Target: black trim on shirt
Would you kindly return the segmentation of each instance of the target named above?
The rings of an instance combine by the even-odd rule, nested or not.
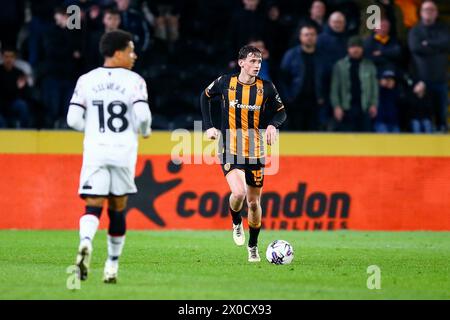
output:
[[[133,105],[140,102],[147,103],[148,105],[148,101],[146,100],[137,100],[132,103]]]
[[[87,109],[84,105],[76,103],[70,102],[70,105],[73,105],[78,106],[86,110]]]

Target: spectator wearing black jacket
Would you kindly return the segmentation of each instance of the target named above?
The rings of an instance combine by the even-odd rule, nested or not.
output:
[[[81,67],[81,35],[80,31],[75,29],[71,30],[67,28],[68,16],[64,8],[56,8],[54,16],[55,20],[55,24],[45,36],[42,43],[43,58],[37,69],[37,75],[41,81],[42,89],[42,97],[46,110],[46,126],[62,126],[62,122],[57,120],[64,118],[67,113],[68,106],[74,87],[76,78]]]
[[[419,81],[414,83],[408,92],[407,97],[408,114],[411,128],[412,133],[432,133],[433,131],[432,116],[433,118],[433,99],[427,91],[426,85],[423,81]]]
[[[121,23],[119,28],[129,32],[133,35],[133,41],[135,45],[135,51],[138,56],[146,54],[150,47],[150,31],[149,26],[147,22],[141,14],[136,10],[130,7],[131,0],[116,0],[117,8],[119,10],[121,18]]]
[[[396,73],[392,70],[384,70],[381,74],[379,82],[378,111],[375,120],[375,131],[379,133],[400,133],[399,118],[399,92],[396,81]]]
[[[322,87],[322,58],[316,48],[317,40],[317,32],[313,25],[308,26],[304,26],[300,29],[298,37],[300,45],[288,50],[284,56],[281,64],[282,82],[282,92],[283,100],[287,103],[289,118],[288,129],[298,131],[318,131],[325,121],[323,113],[324,101],[321,89]]]
[[[437,107],[436,114],[438,130],[445,133],[448,129],[447,119],[448,87],[447,82],[448,56],[450,49],[450,34],[447,26],[437,22],[438,14],[438,9],[436,5],[433,1],[427,0],[422,4],[420,13],[421,17],[421,22],[412,29],[409,34],[408,42],[412,55],[415,71],[415,78],[425,81],[428,92],[436,96],[438,102]]]
[[[400,44],[398,40],[390,35],[390,21],[382,18],[379,29],[375,29],[373,34],[366,39],[364,43],[364,50],[366,58],[367,58],[373,61],[379,72],[389,69],[393,69],[397,74],[399,70],[395,70],[395,66],[398,65],[401,60],[402,52]]]
[[[45,34],[51,29],[54,24],[54,12],[55,8],[61,5],[64,0],[40,0],[38,1],[30,1],[31,16],[31,20],[28,26],[29,37],[28,44],[29,55],[28,60],[33,68],[37,66],[40,60],[41,56],[40,48]]]
[[[326,12],[327,8],[325,2],[322,0],[315,0],[311,5],[309,12],[309,16],[304,18],[300,20],[299,27],[301,27],[307,25],[311,25],[315,27],[317,31],[318,34],[322,33],[323,30],[327,22],[326,19]]]
[[[248,43],[251,39],[262,39],[267,43],[267,38],[266,36],[268,31],[265,11],[260,2],[260,0],[242,0],[243,6],[236,11],[232,16],[230,23],[231,28],[230,33],[231,48],[230,49],[230,57],[234,55],[239,49]]]
[[[349,37],[346,28],[346,17],[340,12],[336,11],[331,14],[328,20],[328,25],[326,25],[322,33],[318,36],[317,43],[317,50],[321,53],[323,77],[323,88],[325,103],[325,107],[331,114],[331,104],[330,100],[331,84],[331,76],[335,63],[347,55],[347,44]]]
[[[5,127],[28,128],[30,125],[30,117],[29,106],[26,100],[29,93],[26,75],[21,70],[14,66],[16,58],[16,51],[14,48],[6,46],[2,48],[2,56],[3,62],[0,66],[0,127]]]

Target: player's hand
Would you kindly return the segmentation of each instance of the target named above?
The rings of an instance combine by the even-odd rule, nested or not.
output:
[[[335,107],[334,110],[334,115],[335,119],[339,122],[342,121],[344,114],[343,109],[340,107]]]
[[[277,138],[277,130],[274,125],[269,125],[266,130],[265,137],[268,145],[270,145],[274,144]]]
[[[213,128],[209,128],[206,132],[207,138],[211,140],[213,140],[217,139],[219,135],[219,131],[216,128],[212,127]]]
[[[153,129],[149,128],[146,130],[147,131],[143,133],[142,136],[144,139],[148,139],[151,135],[152,134],[152,130]]]

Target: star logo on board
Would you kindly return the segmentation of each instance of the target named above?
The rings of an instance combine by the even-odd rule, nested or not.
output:
[[[155,200],[162,195],[177,187],[182,181],[180,178],[178,178],[164,182],[159,182],[155,180],[153,164],[148,159],[145,163],[144,168],[141,174],[135,178],[135,182],[138,189],[138,193],[129,199],[128,211],[134,208],[138,210],[146,216],[146,217],[157,225],[163,227],[166,225],[160,214],[156,210],[154,206]],[[168,164],[168,171],[172,173],[178,173],[181,169],[181,165],[176,165],[171,160]]]

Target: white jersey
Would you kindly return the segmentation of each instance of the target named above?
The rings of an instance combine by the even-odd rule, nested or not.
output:
[[[138,144],[138,128],[133,111],[133,105],[139,102],[147,103],[148,95],[145,80],[135,72],[122,68],[111,68],[101,67],[79,77],[70,105],[71,104],[85,109],[85,117],[83,165],[93,166],[110,165],[121,167],[134,167],[136,163]]]

